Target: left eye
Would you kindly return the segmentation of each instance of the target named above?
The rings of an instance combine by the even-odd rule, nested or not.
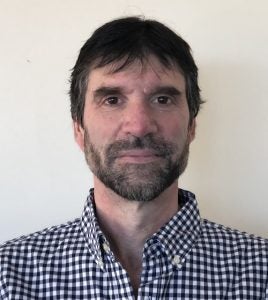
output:
[[[110,106],[117,105],[119,102],[119,98],[115,96],[110,96],[112,97],[107,97],[109,98],[105,99],[105,104],[110,105]]]
[[[170,104],[171,102],[171,101],[170,97],[166,96],[159,96],[155,98],[154,102],[160,104],[164,105],[165,104]]]

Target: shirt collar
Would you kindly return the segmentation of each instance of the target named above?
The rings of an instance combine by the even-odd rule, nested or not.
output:
[[[180,259],[180,264],[185,260],[187,255],[191,250],[199,235],[201,230],[201,220],[196,199],[194,194],[188,191],[180,189],[179,192],[180,210],[157,232],[148,241],[149,245],[152,239],[154,241],[159,241],[162,246],[168,257],[172,258],[176,257]]]
[[[102,240],[104,239],[104,236],[99,226],[97,219],[95,210],[94,195],[94,188],[90,189],[89,195],[87,198],[81,220],[81,229],[84,235],[86,242],[86,244],[94,257],[94,259],[98,262],[102,260],[102,254],[100,245]]]
[[[197,202],[194,194],[188,191],[180,189],[179,192],[180,210],[157,232],[146,242],[144,250],[153,243],[160,243],[166,253],[170,257],[180,257],[181,263],[185,259],[187,254],[191,249],[200,233],[201,223]],[[98,261],[102,260],[102,255],[101,244],[107,242],[98,224],[98,223],[95,211],[94,194],[94,189],[91,189],[88,197],[85,206],[81,220],[81,228],[85,238],[88,247],[97,262]]]

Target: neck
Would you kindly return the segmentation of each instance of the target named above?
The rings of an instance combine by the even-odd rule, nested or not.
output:
[[[101,228],[109,242],[112,250],[116,258],[126,270],[129,275],[134,289],[138,287],[141,269],[142,259],[142,253],[145,242],[150,237],[156,232],[175,215],[178,210],[178,185],[176,181],[160,195],[151,201],[147,202],[130,201],[121,197],[106,187],[96,178],[94,180],[94,194],[98,221]]]

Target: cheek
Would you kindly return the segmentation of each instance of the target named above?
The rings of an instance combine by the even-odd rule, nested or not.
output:
[[[109,116],[108,118],[101,118],[101,120],[97,118],[92,119],[86,125],[90,140],[93,145],[100,150],[104,148],[107,144],[111,143],[114,139],[114,135],[116,122],[115,120],[110,120]]]
[[[175,142],[186,139],[188,134],[188,124],[182,119],[178,118],[178,116],[175,117],[177,118],[172,118],[166,119],[162,126],[162,133],[164,138],[169,140]]]

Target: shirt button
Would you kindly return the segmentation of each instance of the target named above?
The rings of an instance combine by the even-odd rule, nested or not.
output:
[[[102,268],[103,268],[104,265],[102,260],[99,258],[97,261],[97,265]]]
[[[107,243],[105,243],[104,242],[103,247],[106,253],[109,253],[110,251],[110,249]]]
[[[180,256],[176,255],[173,257],[172,263],[178,266],[180,265],[181,261]]]

